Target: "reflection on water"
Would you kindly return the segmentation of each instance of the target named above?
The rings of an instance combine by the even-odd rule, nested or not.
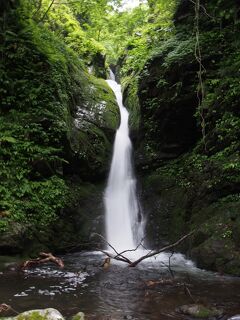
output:
[[[188,319],[175,312],[176,308],[184,304],[192,303],[191,297],[185,293],[183,282],[188,284],[192,295],[196,301],[214,304],[224,309],[225,313],[229,315],[240,313],[240,278],[225,277],[197,269],[190,261],[184,259],[182,255],[175,255],[171,259],[171,267],[176,275],[173,284],[158,284],[149,286],[149,281],[156,281],[170,276],[168,266],[168,255],[162,254],[156,259],[141,264],[134,268],[130,268],[123,264],[113,263],[107,271],[100,267],[104,259],[103,255],[95,253],[80,253],[63,256],[66,268],[60,271],[54,266],[46,266],[22,273],[4,270],[0,275],[0,303],[8,303],[16,310],[20,312],[30,309],[52,307],[56,308],[66,316],[70,316],[80,311],[86,312],[87,319],[114,319],[151,320]]]

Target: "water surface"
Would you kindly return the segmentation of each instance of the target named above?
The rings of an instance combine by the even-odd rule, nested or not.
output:
[[[190,319],[185,316],[178,314],[175,309],[184,304],[192,303],[192,299],[186,292],[183,283],[187,283],[190,291],[195,300],[201,302],[207,302],[223,309],[226,315],[240,314],[240,278],[227,277],[197,269],[190,261],[184,259],[182,255],[176,255],[170,260],[175,277],[173,284],[159,284],[148,287],[149,281],[157,281],[163,278],[170,278],[169,270],[166,266],[169,257],[165,254],[161,255],[158,259],[143,263],[134,268],[130,268],[123,264],[115,263],[106,270],[101,267],[104,255],[90,252],[67,255],[62,257],[66,266],[64,270],[60,270],[55,266],[48,265],[25,272],[6,270],[7,262],[1,262],[0,287],[0,301],[9,304],[19,312],[31,309],[51,307],[57,308],[64,316],[69,317],[82,310],[89,319],[105,320],[110,319],[118,320],[122,319],[151,320]]]

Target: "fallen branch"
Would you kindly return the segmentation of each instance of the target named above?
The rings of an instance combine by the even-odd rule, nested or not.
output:
[[[136,247],[137,248],[125,250],[119,253],[118,253],[114,247],[107,242],[108,245],[113,249],[116,254],[117,255],[112,255],[112,254],[106,251],[101,250],[101,252],[102,252],[108,256],[110,258],[120,261],[125,262],[129,264],[133,263],[132,262],[131,260],[124,256],[123,255],[124,253],[133,252],[137,250],[141,245],[142,247],[142,243],[143,239]],[[104,240],[106,241],[105,238]]]
[[[116,255],[116,256],[106,251],[102,250],[99,250],[103,253],[108,257],[111,259],[114,259],[115,260],[124,262],[130,264],[132,263],[131,260],[130,260],[126,257],[122,256],[119,254]]]
[[[9,311],[13,311],[14,313],[19,314],[19,312],[18,312],[11,307],[10,305],[3,303],[1,304],[0,305],[0,314],[3,313],[5,313]]]
[[[100,250],[102,252],[108,256],[108,257],[116,260],[125,262],[130,264],[131,262],[127,257],[123,256],[121,252],[120,253],[108,242],[107,241],[102,235],[95,233],[95,235],[96,235],[102,239],[116,254],[116,256],[115,256],[110,253],[106,251]],[[126,250],[124,251],[123,252],[123,253],[128,251],[128,250]],[[131,251],[133,250],[129,250],[130,251]]]
[[[174,273],[172,269],[171,268],[171,259],[174,254],[174,252],[172,252],[170,256],[168,258],[168,264],[167,264],[163,262],[162,261],[162,265],[163,265],[168,268],[168,270],[172,278],[174,278]]]
[[[194,303],[198,302],[197,301],[193,296],[191,293],[191,292],[187,284],[185,283],[183,283],[184,289],[185,294],[189,296],[193,302]]]
[[[164,247],[158,250],[151,251],[130,264],[129,266],[131,267],[135,267],[137,264],[146,259],[159,254],[163,252],[173,248],[180,244],[181,243],[186,239],[191,236],[194,232],[193,230],[192,232],[191,232],[184,236],[174,243]]]
[[[149,287],[153,287],[157,285],[170,285],[174,284],[174,280],[172,279],[161,279],[159,280],[149,280],[145,282],[146,286]]]
[[[143,240],[137,245],[135,249],[123,250],[125,251],[119,252],[109,243],[107,241],[102,235],[96,233],[95,235],[96,235],[106,242],[108,245],[116,254],[116,255],[104,250],[99,250],[111,259],[115,259],[115,260],[124,262],[130,265],[128,266],[130,267],[134,267],[142,261],[149,258],[159,254],[165,251],[172,249],[181,243],[193,234],[196,231],[192,231],[184,236],[174,243],[157,250],[151,250],[146,254],[134,261],[131,261],[130,259],[123,255],[123,254],[136,251],[141,245],[142,247],[142,242]],[[168,267],[171,274],[173,275],[171,270],[170,261],[172,254],[169,259],[169,265]]]
[[[52,255],[52,253],[39,252],[39,257],[35,259],[31,259],[26,261],[21,264],[20,269],[23,270],[24,270],[35,267],[40,264],[50,263],[49,262],[56,264],[59,268],[64,268],[64,264],[62,260],[62,259],[59,258]]]

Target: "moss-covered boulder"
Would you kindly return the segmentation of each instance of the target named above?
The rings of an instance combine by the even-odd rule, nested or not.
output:
[[[210,307],[199,304],[192,304],[190,305],[184,305],[178,308],[177,311],[186,315],[196,318],[208,319],[214,317],[218,317],[222,315],[222,310],[217,309],[213,307]]]
[[[34,310],[26,311],[14,317],[3,318],[3,319],[26,320],[64,320],[64,318],[58,310],[52,308],[49,308],[45,309],[38,309]]]
[[[48,308],[44,309],[39,309],[27,311],[23,312],[18,315],[14,317],[1,317],[1,319],[8,320],[63,320],[65,319],[62,315],[57,309],[51,308]],[[73,319],[71,320],[84,320],[85,316],[83,312],[79,312],[71,318]]]
[[[143,186],[142,201],[148,222],[146,231],[151,245],[158,247],[166,242],[174,241],[191,230],[195,230],[194,236],[177,249],[188,253],[191,258],[196,261],[199,267],[240,276],[239,269],[240,263],[239,258],[240,254],[239,247],[239,221],[240,217],[239,196],[231,195],[224,197],[226,190],[226,186],[222,189],[217,190],[213,187],[208,187],[213,184],[212,177],[210,179],[204,171],[199,175],[193,169],[189,171],[190,159],[185,157],[180,160],[175,161],[158,169],[154,174],[149,175],[142,180]]]
[[[70,118],[71,123],[68,137],[70,149],[67,155],[69,164],[64,167],[66,173],[72,172],[77,174],[86,180],[101,179],[106,176],[111,154],[114,133],[119,123],[119,112],[115,97],[105,80],[96,78],[85,73],[83,73],[79,79],[79,87],[75,94],[75,104]]]
[[[199,266],[225,273],[240,275],[240,254],[238,242],[238,236],[236,238],[236,231],[238,235],[239,229],[238,228],[240,216],[239,214],[240,210],[240,202],[228,202],[221,201],[209,206],[199,211],[198,215],[193,216],[192,219],[194,225],[201,225],[193,239],[191,253],[192,257],[196,260]],[[200,216],[204,223],[199,223],[199,218]]]

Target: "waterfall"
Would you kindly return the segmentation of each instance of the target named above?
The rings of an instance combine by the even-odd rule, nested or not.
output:
[[[121,119],[120,125],[116,133],[109,176],[104,198],[105,208],[106,236],[107,240],[117,251],[121,251],[135,248],[143,238],[143,221],[140,208],[136,194],[136,181],[133,170],[131,158],[132,150],[132,145],[129,136],[128,118],[129,114],[127,110],[123,105],[122,100],[121,86],[116,82],[114,74],[110,71],[110,76],[111,80],[107,80],[107,82],[115,94],[120,111]]]

